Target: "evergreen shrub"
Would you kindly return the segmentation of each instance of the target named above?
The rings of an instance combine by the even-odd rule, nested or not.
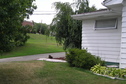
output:
[[[75,49],[71,49],[69,50],[68,51],[66,55],[66,59],[70,66],[75,67],[84,68],[85,69],[89,69],[95,65],[98,64],[105,65],[105,62],[101,60],[102,59],[96,56],[91,54],[92,53],[87,52],[87,50]]]

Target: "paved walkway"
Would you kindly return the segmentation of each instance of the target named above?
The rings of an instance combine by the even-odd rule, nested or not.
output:
[[[65,52],[61,52],[59,53],[50,53],[44,54],[32,55],[24,56],[16,57],[6,58],[0,59],[0,62],[6,62],[19,61],[24,61],[37,60],[39,58],[48,58],[48,55],[50,55],[56,58],[57,57],[65,57]]]

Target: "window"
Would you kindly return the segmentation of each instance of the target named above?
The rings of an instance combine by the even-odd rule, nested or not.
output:
[[[117,26],[117,19],[115,18],[113,19],[106,19],[100,20],[96,20],[95,25],[95,29],[115,29]]]

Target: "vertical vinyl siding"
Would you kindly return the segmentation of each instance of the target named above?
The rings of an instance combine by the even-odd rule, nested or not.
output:
[[[122,10],[122,30],[121,43],[121,47],[120,60],[120,68],[126,68],[126,5],[124,5],[123,9]],[[126,1],[124,0],[124,1],[123,5],[124,4],[126,4]]]
[[[89,52],[93,54],[93,55],[100,56],[103,60],[111,62],[119,62],[120,56],[119,58],[120,54],[120,50],[121,38],[120,39],[121,35],[121,18],[118,18],[118,28],[116,29],[112,29],[96,30],[94,29],[95,25],[95,20],[84,20],[82,24],[82,49],[87,49],[88,51]]]

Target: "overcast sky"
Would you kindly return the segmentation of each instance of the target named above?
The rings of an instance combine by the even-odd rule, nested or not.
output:
[[[64,2],[68,2],[72,3],[74,1],[72,0],[36,0],[35,4],[37,5],[37,9],[34,11],[37,11],[33,13],[38,14],[44,14],[44,15],[34,15],[30,16],[30,19],[28,20],[32,21],[33,19],[33,21],[38,23],[42,22],[43,23],[50,24],[54,16],[54,14],[51,13],[54,13],[53,11],[55,11],[55,10],[52,4],[55,2],[59,2],[57,1]],[[95,5],[96,8],[99,9],[105,8],[104,5],[103,7],[101,3],[105,0],[89,0],[89,2],[90,6]],[[50,13],[52,14],[50,15],[45,15],[46,14],[44,13],[50,14]]]

